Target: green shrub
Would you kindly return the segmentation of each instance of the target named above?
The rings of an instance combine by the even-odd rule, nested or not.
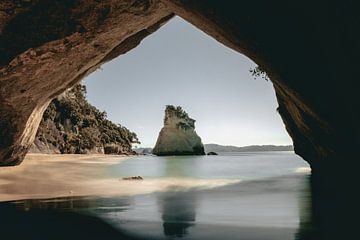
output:
[[[107,144],[119,145],[123,149],[130,151],[133,143],[139,143],[137,135],[119,124],[116,124],[107,119],[107,114],[88,103],[86,99],[86,86],[79,84],[63,95],[53,100],[44,113],[37,136],[40,141],[45,142],[46,138],[54,138],[54,136],[58,136],[57,142],[50,141],[55,146],[59,146],[61,153],[83,153],[95,147],[103,147]],[[69,119],[72,125],[71,131],[65,132],[64,123]],[[55,129],[48,129],[49,123],[53,125]]]

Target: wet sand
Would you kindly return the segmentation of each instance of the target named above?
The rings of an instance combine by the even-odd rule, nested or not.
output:
[[[70,197],[55,199],[39,200],[24,200],[0,203],[0,210],[4,218],[0,222],[6,229],[5,233],[31,239],[94,239],[136,239],[143,240],[176,239],[180,238],[198,240],[202,239],[215,240],[222,239],[233,240],[237,239],[270,240],[300,240],[303,233],[307,231],[306,225],[309,220],[307,181],[306,176],[299,175],[295,176],[286,176],[254,181],[242,182],[209,189],[176,190],[169,188],[165,191],[131,196],[95,197]],[[12,231],[19,227],[26,231]],[[31,221],[31,228],[26,228]],[[58,226],[62,226],[59,232]]]
[[[122,180],[122,175],[115,175],[110,169],[123,168],[125,163],[134,164],[132,157],[122,156],[92,155],[47,155],[31,154],[21,166],[0,169],[0,225],[4,227],[2,235],[14,239],[155,239],[191,239],[195,240],[206,239],[212,240],[223,239],[253,239],[260,240],[304,239],[302,235],[307,234],[309,220],[309,196],[307,168],[301,167],[290,171],[291,175],[286,175],[255,180],[225,179],[209,179],[181,177],[159,177],[133,181]]]
[[[105,199],[97,202],[106,203],[96,214],[122,231],[140,239],[165,239],[172,236],[180,236],[186,239],[219,239],[223,237],[227,239],[271,239],[294,239],[295,235],[303,224],[309,221],[309,204],[310,198],[308,190],[308,176],[300,175],[292,175],[253,181],[247,181],[210,189],[196,189],[185,191],[174,191],[170,189],[164,192],[135,196],[131,198]]]

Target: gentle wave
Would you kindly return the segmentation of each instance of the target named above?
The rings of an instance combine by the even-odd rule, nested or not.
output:
[[[298,173],[311,173],[311,168],[309,167],[300,167],[294,170],[296,171],[293,172]]]

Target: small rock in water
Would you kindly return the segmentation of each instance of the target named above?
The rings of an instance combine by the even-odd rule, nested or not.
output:
[[[123,177],[122,180],[142,180],[144,179],[140,176],[133,176],[129,177]]]
[[[207,155],[219,155],[215,152],[208,152]]]

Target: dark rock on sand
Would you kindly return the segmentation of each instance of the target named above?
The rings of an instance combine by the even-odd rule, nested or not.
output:
[[[208,152],[207,155],[219,155],[215,152]]]

